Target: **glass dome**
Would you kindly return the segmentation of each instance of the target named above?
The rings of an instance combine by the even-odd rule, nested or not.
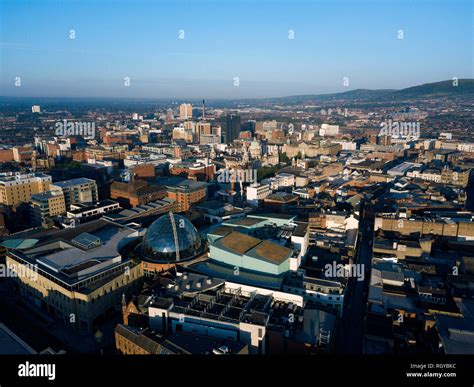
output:
[[[173,216],[175,222],[179,248],[179,259],[180,261],[192,258],[200,251],[201,244],[201,240],[198,232],[192,223],[187,218],[175,214],[169,213],[162,216],[150,225],[144,237],[141,247],[141,251],[144,258],[155,261],[174,262],[177,260],[176,253],[176,245],[173,231],[172,218]]]

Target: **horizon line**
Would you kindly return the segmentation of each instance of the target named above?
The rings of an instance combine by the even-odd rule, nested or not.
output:
[[[120,100],[161,100],[166,101],[175,100],[198,101],[202,101],[203,98],[207,101],[221,101],[219,100],[232,101],[259,100],[274,99],[280,99],[296,97],[313,96],[322,96],[342,94],[359,90],[370,91],[400,91],[419,86],[427,85],[451,81],[454,79],[448,79],[439,81],[424,83],[411,86],[399,89],[388,88],[388,89],[383,88],[377,89],[361,88],[357,88],[344,91],[318,94],[296,94],[280,96],[264,97],[243,97],[239,98],[223,97],[215,97],[209,98],[201,97],[194,97],[190,98],[184,97],[126,97],[118,96],[120,97],[100,96],[89,97],[79,96],[22,96],[0,95],[0,98],[6,98],[25,99],[29,98],[36,99],[90,99],[113,100],[115,99]],[[458,81],[474,81],[474,78],[458,78]]]

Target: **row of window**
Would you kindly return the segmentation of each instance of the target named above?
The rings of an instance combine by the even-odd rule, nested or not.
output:
[[[301,295],[305,295],[305,294],[312,298],[313,298],[315,295],[317,299],[321,298],[320,294],[310,293],[305,292],[307,291],[302,290],[301,293]],[[298,289],[294,289],[293,292],[296,294],[300,294],[300,292]],[[341,299],[341,297],[340,296],[336,296],[335,299],[336,301],[340,301]],[[328,300],[333,300],[333,296],[328,296]],[[291,293],[291,290],[290,291]]]

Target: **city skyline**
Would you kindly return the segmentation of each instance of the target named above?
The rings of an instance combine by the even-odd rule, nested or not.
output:
[[[294,380],[308,368],[319,378],[350,387],[358,382],[465,385],[472,385],[474,345],[474,0],[86,0],[0,0],[0,360],[0,386],[78,382],[96,385],[166,379],[170,375],[183,385],[183,378],[217,380],[248,376]]]
[[[182,1],[172,4],[159,4],[146,1],[94,2],[71,2],[60,6],[55,0],[40,3],[4,1],[2,6],[3,22],[0,43],[2,62],[1,95],[25,97],[190,98],[232,99],[278,97],[303,94],[323,94],[363,88],[372,89],[397,89],[455,78],[473,78],[472,53],[472,5],[467,0],[455,3],[444,1],[430,2],[429,8],[422,2],[352,2],[298,1],[293,5],[279,1],[267,1],[257,5],[247,1],[235,1],[224,5],[210,0],[199,4]]]

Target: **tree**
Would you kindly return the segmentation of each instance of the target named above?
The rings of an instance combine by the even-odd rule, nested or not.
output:
[[[278,171],[279,167],[277,166],[268,166],[258,169],[257,174],[257,180],[260,181],[265,178],[275,174]]]
[[[288,165],[292,162],[291,161],[285,152],[284,152],[282,153],[281,153],[279,158],[279,162],[284,163]]]

